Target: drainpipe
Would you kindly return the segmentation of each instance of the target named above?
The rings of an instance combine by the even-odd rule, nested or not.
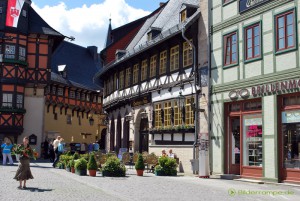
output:
[[[193,63],[194,79],[195,97],[196,104],[195,105],[195,131],[194,135],[193,152],[193,159],[195,159],[196,153],[195,153],[197,141],[197,137],[199,128],[199,118],[198,114],[199,106],[199,94],[197,88],[197,78],[198,72],[196,68],[196,49],[194,45],[194,44],[189,41],[184,34],[185,34],[185,25],[183,25],[182,30],[182,36],[188,44],[192,47],[193,53]],[[195,170],[193,170],[193,174],[195,174]]]
[[[212,172],[212,154],[211,137],[211,93],[212,95],[211,90],[211,20],[210,15],[211,17],[211,11],[212,5],[211,1],[208,1],[208,37],[207,44],[208,48],[207,52],[208,56],[208,131],[209,149],[209,165],[210,175]]]

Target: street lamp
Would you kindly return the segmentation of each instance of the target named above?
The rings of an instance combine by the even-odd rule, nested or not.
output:
[[[142,113],[141,111],[141,119],[147,119],[148,118],[148,114],[145,109]]]
[[[178,108],[181,115],[180,115],[182,119],[182,125],[184,121],[184,114],[183,116],[184,110],[185,100],[185,96],[183,96],[181,91],[180,90],[179,95],[177,98]]]

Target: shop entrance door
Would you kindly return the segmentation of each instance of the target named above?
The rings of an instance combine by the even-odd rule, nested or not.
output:
[[[241,134],[240,117],[238,116],[234,117],[230,117],[229,122],[229,140],[228,138],[229,144],[228,142],[229,150],[228,156],[229,154],[229,165],[228,170],[229,168],[229,174],[233,174],[240,175],[240,168],[241,152],[241,148],[240,144],[241,138],[240,132]]]

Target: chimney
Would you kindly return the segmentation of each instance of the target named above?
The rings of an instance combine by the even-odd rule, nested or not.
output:
[[[159,5],[160,7],[164,5],[165,3],[164,2],[160,2]]]

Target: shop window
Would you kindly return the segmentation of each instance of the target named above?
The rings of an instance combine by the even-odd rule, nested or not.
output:
[[[183,67],[187,67],[192,65],[193,63],[193,53],[192,49],[189,44],[188,42],[184,42],[183,45]],[[191,40],[190,40],[191,42],[193,41]]]
[[[230,65],[233,64],[237,64],[238,60],[238,55],[237,50],[238,46],[237,39],[237,32],[234,32],[224,36],[224,66]]]
[[[246,166],[253,166],[262,167],[263,161],[262,162],[263,156],[263,146],[262,142],[263,134],[262,123],[262,119],[261,115],[245,115],[243,118],[243,148],[244,146],[243,155],[243,165]]]
[[[191,98],[186,98],[185,112],[186,116],[185,123],[187,125],[194,125],[194,112],[192,108],[192,106],[194,102],[194,101],[193,97],[189,97]]]
[[[296,169],[299,170],[300,168],[300,115],[300,110],[293,110],[295,111],[290,111],[282,112],[282,122],[283,144],[283,163],[284,168]]]
[[[160,128],[162,127],[161,114],[161,104],[156,104],[155,107],[155,128]]]
[[[2,107],[8,108],[12,108],[13,100],[13,94],[5,93],[3,93],[2,98]]]
[[[144,81],[147,77],[147,66],[148,68],[147,64],[147,60],[143,60],[142,62],[141,71],[141,80]]]
[[[26,55],[26,51],[25,47],[19,47],[19,60],[24,61],[25,61]]]
[[[130,85],[131,70],[131,69],[130,67],[126,69],[126,74],[125,87],[129,87]]]
[[[157,60],[157,56],[155,55],[151,57],[150,62],[150,76],[151,78],[156,76],[156,70]]]
[[[296,44],[296,39],[295,20],[295,14],[294,10],[276,16],[276,51],[280,51],[288,49],[294,48]]]
[[[15,59],[15,45],[6,45],[5,48],[5,58],[8,59]]]
[[[178,107],[178,104],[176,100],[174,103],[174,126],[178,126],[182,125],[182,117],[181,108]]]
[[[240,104],[236,103],[238,104],[230,104],[229,107],[229,111],[231,112],[235,112],[240,111]]]
[[[133,84],[139,83],[138,82],[139,69],[139,65],[137,63],[135,66],[134,64],[133,73]]]
[[[171,47],[170,54],[170,71],[173,71],[179,69],[179,45],[176,46],[172,48]]]
[[[119,84],[119,89],[123,89],[124,87],[124,70],[120,72],[119,77],[119,81],[120,79]]]
[[[16,107],[19,109],[23,108],[23,95],[21,94],[17,94]]]
[[[164,105],[164,127],[170,127],[171,125],[171,102],[165,102]]]
[[[248,60],[261,57],[261,38],[260,27],[260,23],[253,25],[246,28],[245,31],[245,42],[246,42],[245,46],[246,60]]]
[[[290,96],[288,97],[284,97],[283,100],[283,106],[299,105],[300,105],[300,96]]]
[[[167,52],[166,50],[160,53],[160,64],[159,73],[162,74],[166,73],[167,63]]]
[[[261,110],[262,108],[262,106],[261,101],[256,101],[258,102],[248,102],[244,103],[244,110],[247,111]]]

